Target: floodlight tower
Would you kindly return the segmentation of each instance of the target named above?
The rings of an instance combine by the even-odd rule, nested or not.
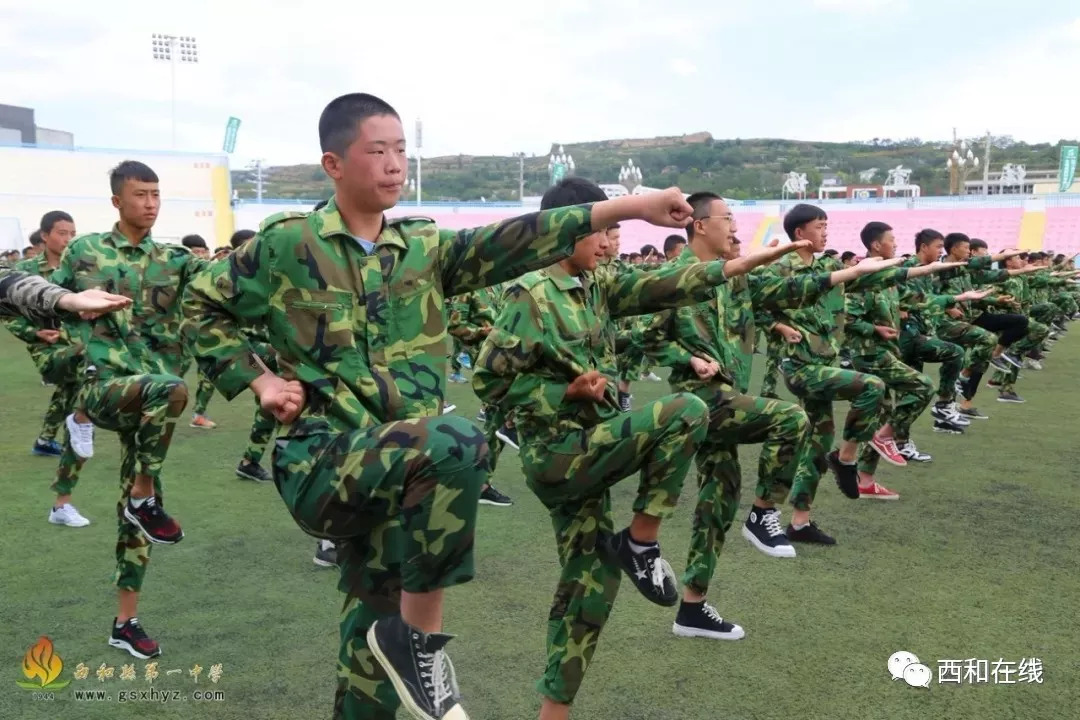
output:
[[[154,33],[152,37],[152,53],[153,59],[158,61],[169,62],[171,67],[171,104],[172,126],[172,148],[176,150],[176,68],[178,63],[193,64],[198,63],[198,52],[196,39],[192,36],[180,36]]]

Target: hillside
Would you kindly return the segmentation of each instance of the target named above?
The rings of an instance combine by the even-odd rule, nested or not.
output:
[[[702,132],[684,136],[612,140],[562,145],[575,161],[577,174],[603,183],[616,183],[620,167],[630,158],[642,169],[645,185],[660,188],[677,185],[686,190],[712,190],[735,199],[779,197],[784,175],[791,170],[806,173],[812,189],[817,189],[823,176],[838,175],[842,182],[858,182],[858,172],[877,167],[876,183],[884,182],[886,170],[900,164],[913,170],[911,181],[920,185],[926,195],[947,194],[949,181],[945,163],[950,143],[938,141],[876,139],[866,142],[834,143],[777,139],[714,139],[708,132]],[[456,155],[428,158],[423,160],[423,194],[425,200],[517,200],[519,163],[515,157]],[[331,195],[331,185],[317,164],[264,168],[264,197],[320,199]],[[1005,137],[995,138],[990,164],[996,169],[1007,162],[1024,164],[1028,169],[1057,168],[1059,145],[1022,143]],[[525,195],[541,195],[548,185],[548,154],[528,157],[524,160]],[[244,170],[233,171],[233,186],[243,198],[255,196],[254,173]],[[969,140],[981,160],[985,145],[981,138]],[[415,175],[415,165],[410,168],[410,177]]]

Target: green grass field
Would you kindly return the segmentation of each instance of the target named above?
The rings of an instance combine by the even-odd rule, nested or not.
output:
[[[1080,504],[1079,471],[1080,325],[1050,356],[1045,372],[1027,372],[1019,388],[1028,404],[1002,405],[983,389],[980,407],[993,417],[960,437],[933,434],[928,415],[916,424],[916,440],[935,462],[901,470],[883,465],[880,480],[903,495],[899,503],[860,503],[842,498],[830,477],[823,480],[815,516],[840,542],[832,549],[800,548],[797,560],[768,559],[732,531],[710,597],[719,609],[748,632],[738,643],[677,639],[670,632],[674,612],[648,604],[625,583],[577,704],[574,717],[587,720],[1043,718],[1076,718],[1080,701]],[[156,689],[217,689],[225,695],[220,702],[117,703],[118,691],[147,687],[139,660],[135,682],[118,679],[130,656],[105,645],[115,604],[112,585],[119,443],[103,431],[74,499],[93,525],[79,530],[46,524],[55,461],[28,454],[48,397],[21,345],[3,332],[0,354],[4,382],[0,394],[0,518],[0,719],[179,717],[273,720],[329,718],[334,684],[339,601],[334,573],[311,564],[314,542],[295,527],[273,487],[239,481],[232,474],[246,439],[252,404],[247,395],[229,405],[216,396],[209,411],[221,426],[210,433],[179,425],[164,474],[169,507],[187,532],[181,545],[155,548],[140,609],[141,620],[163,647]],[[447,630],[461,636],[450,645],[467,707],[474,720],[534,719],[540,701],[533,685],[543,665],[546,616],[558,569],[547,515],[525,487],[514,455],[505,455],[494,483],[517,501],[511,509],[481,507],[477,541],[478,579],[448,593]],[[939,659],[1018,660],[1033,656],[1043,661],[1043,684],[939,686],[936,676]],[[93,670],[46,701],[19,686],[22,656],[41,634],[52,638],[68,681],[80,661]],[[910,650],[936,672],[929,691],[891,680],[885,666],[890,653]],[[690,491],[662,535],[667,557],[682,571],[694,494]],[[479,406],[468,385],[451,387],[451,400],[470,418]],[[628,521],[634,479],[615,491],[619,524]],[[748,501],[757,451],[748,446],[742,456]],[[105,689],[113,701],[75,701],[75,689]],[[667,384],[637,383],[637,402],[660,396]],[[115,667],[115,677],[100,683],[93,672],[103,663]],[[196,662],[205,669],[197,687],[186,673]],[[218,662],[223,674],[215,687],[205,675]]]

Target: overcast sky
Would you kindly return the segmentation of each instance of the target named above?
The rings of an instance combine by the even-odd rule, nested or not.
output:
[[[546,153],[550,143],[677,134],[706,130],[716,137],[776,137],[829,140],[911,137],[945,139],[956,125],[961,135],[1006,134],[1031,142],[1080,137],[1080,3],[1075,0],[590,0],[414,0],[398,2],[324,0],[303,14],[294,0],[67,1],[30,4],[23,0],[0,0],[0,103],[34,107],[41,126],[74,132],[77,145],[166,150],[171,144],[169,65],[151,60],[152,32],[196,36],[201,62],[176,69],[179,149],[218,152],[229,115],[242,118],[234,165],[259,156],[274,164],[318,161],[317,117],[328,100],[349,91],[374,92],[398,107],[411,143],[414,118],[424,120],[424,155]]]

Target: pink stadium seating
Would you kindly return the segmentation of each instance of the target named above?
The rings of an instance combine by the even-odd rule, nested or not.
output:
[[[914,236],[920,229],[933,228],[945,234],[952,232],[962,232],[970,236],[985,240],[993,250],[1017,246],[1023,212],[1022,208],[981,208],[977,209],[945,209],[941,210],[923,209],[906,210],[895,209],[844,211],[835,211],[829,214],[829,246],[841,252],[850,250],[862,255],[865,250],[859,238],[863,226],[872,221],[882,221],[892,226],[896,237],[898,254],[914,252]]]
[[[1080,252],[1080,207],[1053,207],[1046,209],[1046,223],[1043,248],[1072,256]]]

